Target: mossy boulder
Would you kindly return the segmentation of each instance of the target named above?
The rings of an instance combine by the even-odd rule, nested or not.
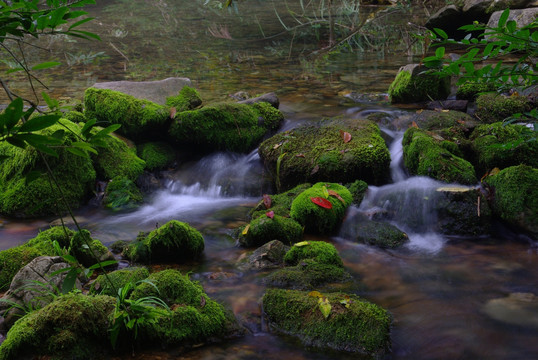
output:
[[[442,100],[446,99],[450,92],[450,78],[440,78],[439,76],[428,73],[429,68],[415,64],[408,64],[400,69],[395,79],[390,86],[388,92],[391,103],[410,103],[434,100]]]
[[[86,89],[84,97],[85,115],[87,119],[96,119],[99,123],[116,124],[122,125],[118,132],[135,141],[142,140],[157,139],[166,133],[170,120],[170,112],[169,107],[157,104],[150,101],[136,98],[132,96],[117,91],[106,89],[100,89],[91,87]]]
[[[167,106],[175,108],[176,113],[189,110],[196,108],[202,104],[202,98],[197,90],[188,86],[184,86],[177,95],[168,97],[167,96],[166,103]]]
[[[108,180],[113,179],[119,176],[124,177],[134,182],[143,173],[146,163],[136,155],[136,150],[128,145],[124,140],[113,135],[103,138],[106,146],[98,148],[98,154],[92,154],[92,158],[94,166],[97,172],[97,178],[104,180]],[[93,130],[98,131],[99,127]]]
[[[352,203],[358,206],[362,201],[368,189],[368,184],[365,182],[361,180],[356,180],[355,182],[347,184],[344,186],[350,191],[353,200]]]
[[[237,264],[240,270],[263,270],[271,268],[277,268],[283,266],[285,253],[291,248],[278,240],[273,240],[258,248],[250,255],[246,257],[241,257]]]
[[[253,220],[243,229],[239,235],[239,243],[244,246],[251,247],[260,246],[272,240],[279,240],[285,244],[289,245],[301,240],[303,235],[303,227],[296,221],[292,219],[273,214],[272,218],[264,214]]]
[[[26,245],[37,249],[41,251],[45,255],[53,255],[55,252],[53,245],[53,241],[57,241],[59,246],[62,248],[69,248],[71,241],[71,239],[75,232],[66,227],[60,226],[54,226],[44,231],[40,231],[36,237],[29,240]]]
[[[284,190],[289,189],[299,184],[326,181],[349,183],[359,179],[372,184],[382,184],[390,178],[390,154],[376,124],[366,120],[356,120],[350,121],[344,120],[339,123],[335,122],[324,126],[305,126],[277,134],[263,142],[259,148],[259,153],[265,164],[275,180],[277,186]],[[352,138],[346,142],[343,138],[347,132]]]
[[[306,241],[293,245],[285,255],[284,258],[286,265],[291,266],[298,265],[302,260],[309,259],[313,260],[320,264],[325,264],[339,267],[343,267],[342,261],[334,245],[321,241]]]
[[[426,176],[445,182],[456,182],[464,184],[475,184],[477,181],[474,168],[468,161],[452,153],[457,151],[457,146],[453,143],[444,140],[443,138],[435,137],[424,131],[414,127],[409,129],[405,132],[402,144],[403,144],[404,161],[405,165],[412,174]]]
[[[483,93],[492,92],[497,90],[493,83],[483,83],[467,82],[460,85],[457,90],[456,95],[457,99],[475,101],[477,97]]]
[[[187,275],[182,274],[176,270],[170,269],[153,273],[147,278],[148,282],[143,282],[137,285],[130,297],[133,301],[148,296],[155,296],[160,298],[168,305],[179,304],[190,305],[195,304],[200,305],[201,296],[203,293],[203,289],[201,285],[195,282],[191,281]]]
[[[105,190],[105,195],[103,201],[105,207],[115,211],[126,210],[131,210],[137,208],[142,203],[143,197],[141,192],[133,181],[126,177],[118,176],[111,180],[108,184]]]
[[[15,247],[6,250],[0,251],[0,291],[4,291],[8,289],[14,276],[16,275],[19,270],[36,258],[44,254],[41,251],[35,248],[23,245]]]
[[[66,359],[90,359],[103,357],[109,346],[102,346],[109,343],[108,329],[116,301],[114,297],[104,296],[88,296],[80,294],[69,294],[61,296],[56,300],[43,308],[30,313],[15,323],[8,333],[5,340],[0,346],[0,359],[3,360],[28,358],[37,356]]]
[[[256,206],[249,214],[252,219],[258,218],[260,216],[270,211],[273,211],[275,215],[279,215],[283,217],[289,217],[289,214],[293,200],[303,191],[310,188],[312,184],[306,183],[297,186],[283,193],[271,195],[263,195],[269,197],[270,201],[270,206],[268,209],[264,203],[264,199],[260,200]]]
[[[323,295],[331,305],[331,309],[327,319],[320,310],[319,303],[320,299],[314,296],[310,296],[308,292],[302,291],[275,289],[268,289],[263,298],[263,307],[265,315],[271,329],[299,338],[305,345],[328,349],[366,354],[380,357],[389,352],[391,344],[390,335],[392,317],[387,311],[354,295],[350,295],[342,293],[328,293]]]
[[[6,142],[0,142],[0,154],[9,157],[0,166],[0,213],[7,216],[22,218],[45,216],[66,212],[66,210],[56,187],[51,185],[47,175],[43,175],[26,185],[25,177],[31,170],[46,174],[46,166],[39,154],[34,148],[21,149]],[[58,157],[47,155],[45,156],[65,199],[72,209],[77,208],[85,203],[91,194],[95,183],[96,173],[90,159],[72,154],[65,147],[78,140],[77,135],[80,135],[80,128],[75,124],[62,118],[59,123],[39,132],[44,135],[49,135],[60,130],[66,133],[62,147],[57,148]]]
[[[74,123],[85,123],[87,119],[86,118],[83,112],[73,110],[73,111],[66,112],[63,116],[68,120]]]
[[[495,93],[486,93],[477,97],[476,102],[476,110],[475,115],[482,123],[493,123],[502,121],[516,113],[523,113],[531,110],[531,104],[528,98],[524,96],[516,95],[508,96]]]
[[[369,245],[371,245],[386,249],[396,248],[409,241],[408,235],[395,226],[385,222],[379,222],[370,220],[369,218],[359,213],[351,218],[347,219],[340,232],[340,236],[348,240]]]
[[[344,217],[346,210],[352,201],[352,195],[344,186],[333,183],[317,183],[297,196],[291,205],[290,216],[305,227],[305,232],[324,234],[329,234],[334,233],[341,223]],[[313,202],[316,198],[322,198],[330,203],[330,208],[323,207]],[[333,192],[339,196],[330,195],[325,199],[326,193]]]
[[[204,151],[225,150],[239,152],[247,152],[255,148],[267,133],[278,128],[283,120],[283,114],[268,103],[258,103],[250,105],[231,103],[219,103],[196,110],[182,112],[176,115],[170,127],[169,132],[170,137],[182,147],[190,148],[195,147]]]
[[[509,124],[504,124],[501,122],[490,124],[485,124],[477,127],[471,135],[472,145],[476,155],[477,168],[479,173],[483,173],[496,167],[502,169],[511,166],[523,164],[538,168],[538,141],[534,135],[534,131],[526,126]]]
[[[84,229],[75,233],[72,237],[70,242],[69,253],[77,259],[83,266],[88,267],[103,261],[114,260],[114,256],[100,240],[92,239],[89,231]]]
[[[89,292],[91,294],[109,295],[109,296],[117,297],[117,291],[128,283],[136,283],[147,278],[150,274],[148,269],[144,267],[132,267],[111,272],[106,275],[99,275],[92,283]]]
[[[143,236],[130,245],[126,255],[134,261],[145,263],[150,262],[174,262],[178,263],[198,258],[203,253],[204,247],[204,240],[201,234],[196,229],[185,223],[176,220],[172,220],[157,229],[150,232],[147,236]]]
[[[137,149],[138,156],[145,161],[145,168],[149,171],[159,170],[164,168],[173,163],[176,158],[175,150],[168,144],[164,142],[149,142],[138,146]]]
[[[491,205],[494,214],[514,226],[519,227],[527,231],[538,239],[538,169],[523,165],[505,168],[496,174],[487,177],[483,180],[488,186],[490,191]]]
[[[468,114],[460,111],[450,110],[446,111],[422,110],[410,118],[410,121],[414,121],[420,129],[432,131],[437,130],[451,129],[451,132],[468,134],[480,123]]]

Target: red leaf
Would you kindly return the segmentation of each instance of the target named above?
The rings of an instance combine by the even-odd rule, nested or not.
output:
[[[170,118],[173,119],[174,119],[176,115],[176,111],[177,111],[175,107],[171,107],[170,110]]]
[[[298,154],[297,153],[296,157],[305,158],[305,155],[302,153]]]
[[[336,191],[332,190],[328,190],[329,195],[332,196],[336,197],[338,199],[343,203],[345,204],[345,201]]]
[[[263,196],[263,202],[267,210],[268,209],[271,207],[272,203],[271,197],[269,195],[265,194]]]
[[[352,137],[350,133],[340,130],[340,135],[345,143],[347,143],[351,141]]]
[[[332,205],[331,202],[324,198],[318,197],[311,197],[310,200],[315,204],[321,207],[328,209],[332,209]]]
[[[311,174],[312,175],[318,172],[319,170],[319,165],[317,165],[312,169]]]
[[[266,213],[266,216],[272,219],[274,218],[274,211],[270,211]]]

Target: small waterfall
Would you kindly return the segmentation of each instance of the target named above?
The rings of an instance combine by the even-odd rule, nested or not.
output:
[[[393,140],[389,148],[389,151],[391,155],[391,164],[390,162],[391,175],[393,182],[398,183],[396,182],[404,181],[408,177],[404,169],[403,164],[403,148],[402,144],[403,136],[404,132],[396,132],[392,136]]]

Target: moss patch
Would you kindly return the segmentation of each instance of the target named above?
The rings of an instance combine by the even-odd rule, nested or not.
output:
[[[434,75],[428,74],[420,74],[420,71],[426,71],[426,68],[417,67],[413,69],[402,69],[397,75],[395,79],[391,84],[388,91],[389,97],[392,103],[409,103],[433,100],[443,100],[449,95],[450,87],[450,82],[449,78],[442,79]]]
[[[368,184],[362,180],[358,180],[352,183],[344,185],[350,191],[353,200],[352,203],[356,205],[360,205],[365,195],[368,188]]]
[[[9,287],[13,278],[21,268],[37,257],[43,255],[42,252],[35,248],[23,245],[1,251],[0,252],[0,291],[6,291]]]
[[[246,234],[243,234],[244,230],[239,234],[239,241],[241,245],[249,247],[256,246],[260,246],[272,240],[279,240],[285,244],[289,245],[299,241],[302,239],[303,229],[299,223],[292,219],[276,215],[272,219],[264,214],[250,222],[248,229],[246,230]]]
[[[262,143],[259,148],[259,153],[266,166],[282,189],[286,190],[303,183],[325,181],[348,183],[359,179],[374,184],[384,183],[390,177],[390,155],[377,125],[372,122],[364,120],[355,120],[320,127],[308,126],[298,128],[273,136]],[[340,131],[351,134],[351,140],[345,144]],[[280,165],[276,166],[280,157]]]
[[[271,206],[266,209],[263,199],[261,200],[251,212],[250,215],[252,219],[258,218],[258,217],[263,215],[269,211],[273,211],[275,215],[279,215],[283,217],[289,217],[290,208],[293,201],[300,193],[307,189],[311,187],[311,184],[308,183],[297,186],[283,193],[279,194],[272,195],[268,195],[271,200]]]
[[[147,170],[152,171],[162,169],[169,165],[175,160],[176,156],[174,149],[166,143],[162,142],[150,142],[138,146],[138,156],[145,161]]]
[[[142,194],[134,182],[127,178],[119,176],[110,181],[105,191],[105,196],[103,202],[106,207],[115,211],[136,209],[142,202],[143,198]]]
[[[88,267],[100,262],[114,259],[113,255],[108,250],[99,240],[91,238],[89,230],[82,230],[75,233],[71,239],[69,253],[75,257],[83,266]]]
[[[343,267],[342,261],[334,245],[321,241],[305,241],[307,242],[292,246],[290,250],[285,254],[284,260],[287,265],[296,265],[301,261],[307,259],[311,259],[321,264],[325,264]]]
[[[98,155],[92,155],[92,157],[97,174],[100,179],[107,180],[113,179],[119,176],[125,177],[134,182],[143,172],[146,165],[144,161],[137,156],[135,149],[131,148],[121,139],[115,136],[110,136],[103,139],[107,146],[98,148]],[[93,130],[97,132],[99,128]]]
[[[518,95],[510,96],[506,96],[495,93],[487,93],[479,96],[476,100],[476,109],[475,116],[481,121],[485,123],[492,123],[502,121],[516,113],[523,113],[531,109],[531,104],[527,97]]]
[[[304,191],[293,201],[290,212],[290,216],[305,227],[306,232],[325,234],[330,234],[334,232],[342,222],[346,210],[352,201],[352,197],[348,189],[338,184],[330,183],[317,183],[309,189]],[[329,196],[326,200],[330,202],[332,207],[331,209],[324,208],[312,202],[312,198],[320,197],[324,198],[324,187],[328,191],[335,191],[341,198],[341,200],[334,196]]]
[[[170,107],[174,107],[176,110],[176,112],[180,112],[189,110],[194,109],[202,104],[202,100],[200,95],[196,89],[186,86],[185,86],[179,91],[178,95],[169,97],[166,100],[166,105]]]
[[[278,331],[295,336],[308,346],[312,346],[381,356],[390,349],[390,338],[391,316],[387,311],[354,295],[339,293],[324,294],[332,306],[331,312],[326,320],[318,308],[318,298],[311,296],[306,292],[290,290],[268,289],[263,298],[263,309],[272,328]],[[348,308],[340,302],[349,299],[350,303]]]
[[[467,100],[471,101],[475,101],[478,96],[482,93],[492,92],[497,90],[493,83],[482,83],[466,82],[458,87],[456,94],[457,99]]]
[[[107,295],[115,297],[117,296],[117,291],[129,282],[136,283],[141,280],[146,279],[149,275],[148,269],[143,267],[135,267],[115,271],[108,273],[107,276],[103,275],[99,275],[92,283],[90,289],[90,294],[94,294]],[[112,286],[110,283],[111,280]]]

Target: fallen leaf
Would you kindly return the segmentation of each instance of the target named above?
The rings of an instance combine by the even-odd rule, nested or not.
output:
[[[410,126],[410,127],[419,128],[419,127],[415,121],[413,121],[411,125]]]
[[[272,201],[270,195],[264,194],[263,197],[263,201],[264,205],[268,210],[271,207],[272,203]]]
[[[332,205],[331,202],[324,198],[318,197],[311,197],[310,200],[315,204],[321,207],[328,209],[332,209]]]
[[[344,143],[348,143],[352,138],[351,134],[342,130],[340,130],[340,135],[342,138],[344,142]]]
[[[308,293],[308,297],[309,296],[321,298],[324,296],[318,291],[312,291]]]
[[[312,169],[311,174],[312,175],[318,172],[319,170],[319,165],[317,165]]]
[[[423,111],[423,109],[418,110],[416,112],[417,114],[421,114]]]
[[[301,242],[299,242],[295,244],[293,245],[297,247],[301,247],[311,244],[307,241],[303,241]]]
[[[296,157],[305,158],[305,155],[302,153],[295,155]]]
[[[272,219],[274,218],[274,211],[270,211],[266,213],[266,216]]]
[[[277,149],[281,146],[280,142],[279,144],[275,144],[273,147],[273,149]]]
[[[329,190],[328,193],[331,196],[333,196],[340,200],[341,202],[345,204],[345,200],[335,191],[333,190]]]
[[[248,223],[244,229],[243,228],[242,235],[246,235],[247,234],[250,227],[250,223],[249,225]]]
[[[329,192],[326,186],[323,186],[322,189],[323,195],[326,200],[329,196]]]
[[[318,305],[321,312],[325,318],[326,319],[329,317],[332,307],[328,299],[327,298],[321,299],[321,297],[318,301]]]
[[[204,296],[203,295],[201,296],[200,305],[202,308],[205,307],[206,303],[206,300]]]
[[[176,111],[177,111],[175,107],[171,107],[170,110],[170,118],[173,119],[174,119],[176,115]]]
[[[447,113],[451,110],[448,109],[445,109],[441,110],[442,112]]]

